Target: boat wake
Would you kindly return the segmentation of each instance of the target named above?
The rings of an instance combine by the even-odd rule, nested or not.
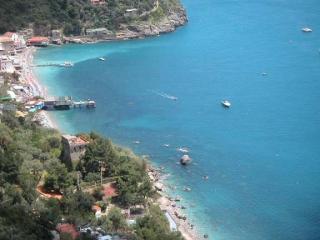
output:
[[[178,100],[178,97],[171,95],[168,94],[163,92],[151,91],[154,93],[164,98],[165,98],[176,101]]]

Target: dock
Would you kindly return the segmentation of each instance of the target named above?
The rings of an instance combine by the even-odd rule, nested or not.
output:
[[[72,105],[73,108],[95,108],[96,106],[96,105],[95,101],[91,100],[86,100],[88,101],[74,101]]]
[[[55,97],[44,100],[44,104],[43,109],[46,110],[69,110],[73,108],[96,108],[96,102],[92,100],[88,99],[88,100],[75,101],[69,96],[64,96],[62,97]]]
[[[61,63],[52,63],[38,64],[32,66],[34,67],[73,67],[74,65],[73,63],[69,62],[65,61],[67,62]]]

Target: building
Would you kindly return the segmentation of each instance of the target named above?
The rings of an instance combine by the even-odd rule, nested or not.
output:
[[[14,51],[15,47],[14,45],[14,41],[9,37],[5,36],[0,36],[0,50],[2,53],[2,55],[6,55],[13,51]]]
[[[45,47],[49,45],[49,39],[46,37],[36,36],[34,37],[33,37],[29,39],[28,38],[27,44],[28,46],[32,46]]]
[[[14,32],[7,32],[2,36],[10,38],[14,43],[15,50],[16,49],[22,49],[26,47],[26,42],[23,36],[18,34]]]
[[[24,39],[27,39],[32,38],[33,34],[34,36],[34,32],[32,28],[26,28],[28,29],[24,29],[18,32],[18,34],[24,37]]]
[[[62,36],[63,38],[61,30],[52,30],[51,35],[52,39],[52,43],[56,44],[60,44],[58,45],[62,44]]]
[[[45,100],[44,103],[44,110],[66,110],[70,109],[70,107],[73,103],[73,102],[71,97],[64,96],[66,97],[50,98]]]
[[[90,143],[84,139],[80,137],[69,135],[62,135],[63,155],[64,155],[63,158],[66,159],[71,159],[71,161],[78,161],[83,154],[84,154],[86,150],[86,146]]]

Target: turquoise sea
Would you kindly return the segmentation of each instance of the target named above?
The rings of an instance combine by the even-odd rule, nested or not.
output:
[[[63,131],[68,133],[94,130],[111,138],[118,144],[133,148],[137,153],[150,155],[154,163],[165,168],[170,175],[167,182],[178,187],[172,194],[184,196],[182,203],[201,234],[209,234],[209,239],[224,240],[320,240],[320,95],[320,0],[182,0],[189,14],[189,23],[173,33],[143,40],[101,43],[89,45],[69,45],[61,47],[51,47],[38,51],[36,58],[37,63],[73,61],[76,65],[72,68],[37,68],[37,74],[51,95],[70,95],[78,99],[94,99],[98,103],[95,110],[76,110],[51,113]],[[182,168],[177,162],[182,154],[175,150],[181,146],[189,146],[193,164]],[[224,109],[219,102],[227,98],[232,104],[231,109]],[[301,27],[311,27],[314,31],[310,34],[301,32]],[[191,186],[192,192],[183,192],[183,186]],[[165,94],[178,97],[177,102],[167,98]],[[107,58],[104,63],[96,58],[103,56]],[[204,175],[210,176],[208,181],[201,180]],[[168,149],[162,144],[171,144]],[[137,140],[142,143],[134,144]]]

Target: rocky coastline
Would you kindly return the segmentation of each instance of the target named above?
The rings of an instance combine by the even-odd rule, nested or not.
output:
[[[101,41],[114,41],[121,40],[138,39],[142,39],[147,37],[158,36],[161,34],[169,33],[175,31],[179,27],[184,26],[188,21],[186,11],[183,7],[179,7],[173,11],[170,11],[169,15],[164,17],[157,22],[145,21],[138,21],[133,24],[121,24],[119,30],[114,32],[106,30],[103,34],[97,34],[93,36],[87,34],[85,35],[77,36],[63,37],[63,43],[77,43],[81,44],[88,43],[93,43]]]

